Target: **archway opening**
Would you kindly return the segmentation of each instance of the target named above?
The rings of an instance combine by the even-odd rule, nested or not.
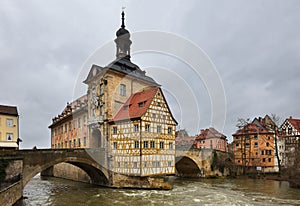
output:
[[[175,164],[176,170],[176,175],[182,177],[197,177],[201,176],[201,172],[197,164],[191,159],[187,157],[179,157],[177,158],[176,159],[176,166]]]

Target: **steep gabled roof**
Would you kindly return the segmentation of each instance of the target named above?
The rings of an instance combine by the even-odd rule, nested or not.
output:
[[[0,105],[0,114],[10,115],[14,116],[18,116],[17,106],[16,108],[16,106],[12,106]]]
[[[152,87],[150,88],[136,93],[130,96],[128,100],[126,102],[120,109],[113,119],[109,122],[119,121],[129,119],[133,119],[140,118],[145,114],[149,107],[159,88],[160,87]]]
[[[210,127],[209,129],[201,130],[201,133],[195,138],[198,140],[213,138],[222,138],[226,139],[226,136],[221,133],[214,128]]]
[[[287,120],[289,121],[298,132],[300,132],[300,119],[298,119],[288,118]]]
[[[262,134],[273,133],[273,132],[266,129],[267,128],[261,127],[259,126],[254,123],[250,123],[248,124],[241,129],[240,129],[233,134],[233,136],[243,135],[248,134]]]

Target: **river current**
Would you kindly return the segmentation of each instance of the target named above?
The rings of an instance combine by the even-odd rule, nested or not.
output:
[[[112,206],[110,205],[119,206],[149,206],[171,206],[215,205],[300,205],[300,190],[289,188],[289,183],[271,180],[255,179],[190,179],[172,178],[174,189],[169,191],[153,190],[119,189],[114,189],[94,186],[87,184],[54,178],[41,179],[38,175],[28,183],[24,190],[24,199],[20,205],[27,206],[53,206]]]

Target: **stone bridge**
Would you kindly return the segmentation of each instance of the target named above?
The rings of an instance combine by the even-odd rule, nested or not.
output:
[[[92,184],[110,186],[112,184],[109,172],[106,168],[106,157],[104,149],[92,149],[88,150],[82,149],[41,149],[37,150],[28,150],[6,151],[1,151],[0,156],[0,162],[2,169],[6,161],[7,166],[5,172],[3,170],[1,174],[7,172],[6,179],[15,181],[3,188],[0,188],[0,205],[12,205],[23,196],[23,190],[27,183],[36,175],[50,168],[54,165],[64,162],[69,163],[78,167],[85,171],[90,176]],[[5,185],[5,180],[0,182],[1,186]]]
[[[232,162],[230,156],[226,153],[209,149],[176,149],[176,170],[177,176],[184,177],[205,177],[218,175],[219,176],[229,175],[230,171],[229,172],[227,167],[225,170],[218,168],[217,162]],[[225,163],[224,166],[225,168]]]
[[[113,187],[124,187],[149,188],[153,189],[157,188],[164,189],[170,189],[169,183],[161,180],[163,179],[148,177],[141,177],[127,176],[111,172],[108,168],[108,156],[104,148],[98,149],[49,149],[29,150],[7,151],[1,151],[0,156],[0,170],[3,169],[3,165],[7,164],[5,168],[6,175],[6,179],[11,180],[15,180],[9,185],[3,185],[2,181],[0,181],[0,205],[12,205],[23,196],[23,190],[27,183],[37,174],[46,171],[51,177],[51,167],[62,162],[69,163],[80,168],[89,175],[92,184]],[[213,175],[223,175],[224,171],[214,170],[211,166],[214,160],[214,156],[212,150],[202,150],[190,149],[188,150],[176,150],[176,171],[178,176],[189,177],[203,177]],[[223,160],[228,159],[228,154],[217,152],[216,154]]]

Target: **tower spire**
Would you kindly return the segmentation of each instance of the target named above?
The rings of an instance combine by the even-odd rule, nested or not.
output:
[[[125,29],[125,13],[124,11],[125,7],[122,7],[121,19],[122,21],[121,27],[116,33],[117,38],[115,39],[116,47],[116,56],[117,58],[121,58],[126,57],[129,61],[130,59],[130,47],[131,43],[132,43],[130,39],[130,35],[129,31]]]
[[[121,12],[122,18],[122,23],[121,28],[125,29],[125,12],[124,14],[125,7],[122,7],[122,14]]]

